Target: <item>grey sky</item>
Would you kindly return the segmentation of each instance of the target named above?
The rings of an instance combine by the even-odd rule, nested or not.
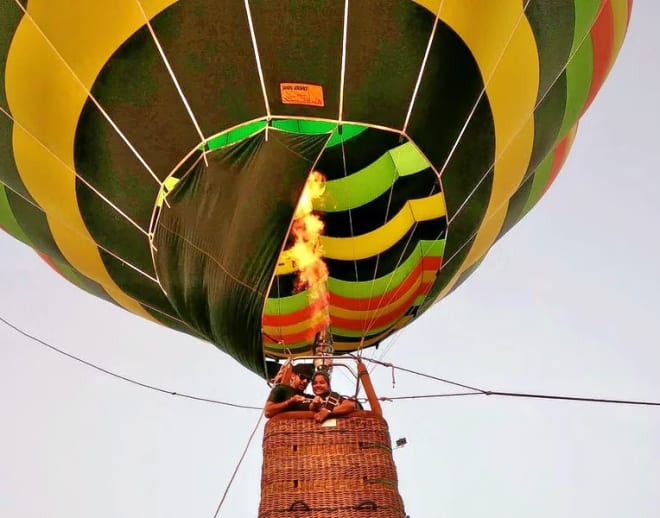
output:
[[[637,0],[620,59],[582,123],[572,153],[558,179],[538,206],[496,246],[477,272],[462,287],[393,340],[385,361],[487,389],[660,401],[660,241],[656,227],[660,222],[660,173],[658,71],[660,2]],[[205,404],[149,392],[101,374],[39,346],[0,324],[0,516],[10,518],[211,517],[259,413]],[[636,407],[470,396],[383,404],[393,439],[405,436],[409,444],[395,453],[403,499],[411,517],[492,518],[621,517],[656,518],[660,503],[660,407]],[[33,252],[4,234],[0,236],[0,315],[45,340],[112,371],[172,390],[260,406],[267,393],[267,385],[211,346],[142,320],[75,289],[46,266]],[[258,433],[219,516],[255,516],[259,498],[261,447]],[[378,369],[374,377],[381,396],[453,392],[451,387],[398,373],[394,390],[388,369]]]

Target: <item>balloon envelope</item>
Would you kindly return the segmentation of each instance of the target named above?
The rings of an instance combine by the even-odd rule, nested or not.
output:
[[[136,314],[212,342],[259,375],[267,375],[267,359],[307,351],[313,334],[321,327],[306,291],[295,293],[295,272],[282,256],[297,202],[310,171],[318,170],[327,177],[326,192],[314,207],[324,220],[323,255],[329,269],[329,308],[336,351],[342,352],[376,344],[417,317],[466,279],[497,240],[529,211],[553,182],[569,151],[579,119],[602,84],[624,39],[631,0],[476,0],[362,0],[358,1],[230,0],[100,0],[95,2],[30,0],[3,3],[0,21],[0,140],[0,226],[30,246],[71,282]]]

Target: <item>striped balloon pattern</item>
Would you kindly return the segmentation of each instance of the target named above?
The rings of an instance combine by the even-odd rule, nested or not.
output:
[[[268,376],[279,357],[308,353],[314,334],[323,327],[307,290],[297,290],[295,266],[285,259],[292,219],[307,178],[314,169],[326,177],[325,191],[313,207],[325,224],[321,250],[329,272],[327,284],[334,348],[341,353],[373,346],[405,326],[461,284],[480,263],[491,247],[540,200],[561,169],[575,137],[578,122],[602,85],[624,40],[633,0],[101,0],[0,0],[0,228],[34,249],[56,271],[82,289],[142,317],[211,342],[258,375]]]

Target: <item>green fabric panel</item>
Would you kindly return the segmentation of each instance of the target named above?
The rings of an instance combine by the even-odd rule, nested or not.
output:
[[[281,130],[301,134],[320,134],[333,132],[338,127],[336,122],[317,121],[300,119],[276,119],[271,122],[273,127]]]
[[[364,205],[388,190],[396,180],[397,174],[389,154],[386,153],[363,170],[341,179],[326,181],[325,186],[325,191],[322,197],[314,201],[314,209],[329,212],[340,212]]]
[[[536,167],[554,147],[558,139],[566,108],[567,86],[567,80],[566,75],[562,73],[534,111],[535,130],[533,147],[526,175]]]
[[[583,44],[583,40],[590,40],[589,34],[602,4],[605,0],[574,0],[575,10],[575,17],[574,36],[571,51],[571,56]]]
[[[453,148],[453,153],[442,174],[442,188],[447,209],[447,217],[453,221],[446,230],[444,262],[451,258],[449,263],[444,263],[431,289],[430,294],[417,314],[429,308],[437,295],[453,278],[470,250],[470,244],[480,227],[490,199],[493,175],[489,175],[482,181],[485,172],[489,170],[495,159],[495,134],[492,113],[487,96],[481,96],[484,86],[482,76],[472,54],[465,44],[451,28],[439,22],[429,55],[428,62],[411,117],[407,133],[437,170],[442,168]],[[460,77],[461,81],[446,81],[450,77]],[[462,138],[456,139],[463,129]],[[453,147],[458,139],[458,146]]]
[[[266,121],[261,120],[242,125],[229,131],[220,134],[210,139],[207,143],[207,149],[212,150],[236,143],[262,130],[266,127]]]
[[[296,1],[288,0],[250,0],[250,6],[254,30],[259,50],[265,88],[269,102],[271,114],[279,116],[323,118],[333,120],[337,118],[339,113],[340,85],[344,16],[344,3],[333,0]],[[297,104],[284,104],[281,97],[280,83],[299,83],[319,85],[323,88],[323,106],[312,106]],[[246,39],[245,46],[251,49],[252,45],[248,38],[250,33],[247,29],[243,35]]]
[[[357,0],[348,2],[348,17],[343,119],[351,121],[361,121],[402,130],[434,22],[434,14],[412,1]],[[430,60],[429,71],[434,74],[434,62]],[[345,2],[335,2],[342,7]],[[447,75],[445,81],[449,78],[457,76]],[[441,88],[435,94],[441,94]],[[420,109],[425,109],[423,104]]]
[[[412,143],[407,142],[393,149],[389,152],[397,170],[399,176],[405,176],[416,173],[431,166],[431,164],[427,160]]]
[[[169,175],[178,162],[200,143],[201,139],[185,107],[148,29],[143,26],[124,42],[109,59],[99,73],[91,89],[91,93],[100,105],[161,181]],[[156,181],[136,158],[128,146],[95,105],[88,100],[81,115],[76,134],[76,170],[101,192],[111,192],[121,183],[132,181],[129,189],[124,189],[124,195],[148,182],[157,187]],[[85,158],[91,167],[80,170],[78,162]],[[119,199],[113,197],[127,212],[132,208],[130,203],[123,205]],[[105,166],[100,170],[93,166],[98,162]],[[213,135],[223,128],[214,128]],[[167,55],[170,62],[175,56]]]
[[[474,273],[478,268],[481,264],[485,258],[487,254],[485,254],[480,258],[472,265],[463,272],[462,272],[457,280],[454,284],[449,292],[446,296],[452,293],[466,281],[468,277]]]
[[[387,152],[376,161],[360,171],[343,178],[327,181],[324,195],[313,203],[315,210],[321,210],[327,212],[339,212],[362,206],[373,200],[391,188],[393,184],[399,176],[407,176],[424,170],[430,165],[413,144],[407,142]]]
[[[349,140],[363,132],[367,129],[367,126],[355,124],[343,124],[341,128],[341,133],[337,130],[334,131],[326,147],[327,148],[333,147],[338,145]]]
[[[186,0],[174,3],[151,20],[151,24],[200,128],[203,135],[210,136],[248,121],[267,116],[244,2],[233,0]],[[157,120],[159,130],[164,130],[163,122],[170,120],[165,112],[168,108],[176,110],[184,109],[178,93],[171,106],[158,102]],[[186,114],[185,127],[193,130],[191,136],[197,145],[201,139],[195,130],[190,127],[190,117]],[[166,129],[175,139],[182,131],[175,127]],[[151,80],[155,82],[157,75],[152,73]],[[156,137],[161,137],[160,132],[154,132]],[[155,50],[152,41],[150,47]]]
[[[165,315],[178,318],[178,314],[165,294],[159,284],[128,266],[122,261],[102,250],[99,250],[104,266],[112,279],[123,292],[138,302],[146,309],[156,310],[149,313]],[[150,270],[153,271],[153,265],[150,265]],[[122,258],[127,259],[125,254]]]
[[[345,297],[358,299],[381,295],[397,287],[411,272],[422,257],[442,257],[444,249],[444,240],[436,241],[420,241],[407,259],[395,270],[386,276],[372,280],[356,282],[342,280],[330,277],[327,282],[329,291]],[[272,314],[288,314],[299,310],[309,305],[308,293],[304,291],[293,295],[279,298],[271,297],[266,300],[265,313]]]
[[[99,247],[107,250],[148,274],[148,275],[155,276],[148,237],[81,181],[76,178],[76,196],[83,221],[94,241]],[[155,192],[149,204],[152,208],[156,196]],[[149,226],[145,224],[142,228],[147,231]],[[129,189],[126,194],[130,194]],[[138,203],[143,203],[141,199]]]
[[[401,144],[399,134],[374,128],[368,126],[365,130],[345,141],[340,145],[326,148],[317,162],[316,168],[323,173],[328,181],[343,178],[367,167],[377,160],[385,153]]]
[[[13,2],[7,2],[0,2],[0,106],[5,108],[8,106],[5,89],[5,73],[7,54],[16,29],[19,23],[22,18],[23,14],[19,7]]]
[[[531,189],[526,203],[521,212],[521,218],[528,213],[535,204],[539,201],[542,196],[549,177],[550,176],[554,159],[554,152],[547,154],[547,156],[537,168],[534,174]]]
[[[366,130],[368,126],[355,124],[346,124],[342,125],[341,132],[337,130],[337,122],[315,121],[300,119],[274,119],[272,122],[272,127],[283,131],[287,131],[300,134],[321,134],[332,132],[331,137],[326,147],[332,147],[347,141]],[[207,143],[207,150],[217,149],[240,141],[258,132],[265,128],[267,124],[265,120],[261,120],[243,125],[226,132],[220,134],[210,139]]]
[[[0,228],[8,233],[28,246],[32,247],[33,245],[28,237],[19,226],[11,210],[4,186],[0,185]]]
[[[45,213],[41,209],[10,191],[5,191],[8,211],[13,214],[28,242],[26,243],[36,251],[49,257],[65,277],[77,286],[94,295],[105,300],[111,300],[105,291],[99,284],[84,276],[72,268],[60,251],[52,236]]]
[[[272,129],[265,140],[265,131],[236,144],[207,154],[208,167],[202,162],[179,182],[168,198],[169,206],[163,205],[154,239],[157,250],[154,256],[160,282],[177,312],[193,329],[248,368],[261,375],[265,375],[264,359],[262,354],[261,317],[266,296],[281,248],[286,238],[290,222],[307,177],[330,135],[297,135]]]
[[[566,70],[567,82],[567,94],[565,115],[559,133],[557,141],[561,140],[576,123],[588,98],[593,72],[593,47],[591,38],[587,37],[582,45],[572,58],[568,65]]]
[[[575,16],[574,9],[575,0],[532,0],[525,11],[535,37],[539,58],[539,65],[540,71],[538,101],[542,100],[546,93],[553,85],[556,79],[563,71],[569,56],[574,37]]]
[[[17,171],[14,159],[12,139],[13,123],[5,114],[0,113],[0,182],[8,186],[12,190],[30,201],[34,201],[26,189]],[[10,113],[5,87],[5,72],[7,55],[15,31],[22,17],[22,12],[14,2],[0,2],[0,106],[5,110]]]
[[[388,275],[371,280],[356,282],[343,281],[331,278],[328,281],[328,286],[331,291],[345,297],[354,298],[363,298],[371,296],[379,296],[393,289],[403,282],[410,274],[423,256],[432,257],[442,257],[444,249],[444,240],[438,240],[437,242],[425,241],[420,241],[406,260],[396,269]]]
[[[4,188],[0,185],[0,228],[5,231],[31,248],[34,248],[34,244],[24,232],[14,217]],[[66,262],[56,257],[51,259],[61,274],[69,281],[81,289],[88,291],[95,295],[110,301],[110,299],[105,292],[99,285],[84,277]]]

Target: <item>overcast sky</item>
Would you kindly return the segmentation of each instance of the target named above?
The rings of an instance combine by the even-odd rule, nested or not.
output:
[[[635,3],[629,33],[617,63],[582,124],[572,152],[560,176],[540,204],[494,248],[477,272],[461,288],[374,354],[400,366],[492,390],[660,401],[660,233],[660,179],[659,104],[660,2],[640,0]],[[47,349],[0,324],[0,516],[9,518],[212,517],[260,412],[186,400],[142,389],[95,371]],[[393,440],[405,435],[409,445],[395,451],[402,497],[411,517],[492,518],[620,517],[657,518],[660,507],[660,408],[473,396],[384,403]],[[3,234],[0,238],[0,316],[51,344],[122,375],[175,391],[259,406],[267,395],[267,385],[210,345],[147,322],[77,290],[53,272],[29,249]],[[256,516],[260,493],[261,425],[219,515],[225,517]],[[453,388],[399,372],[394,389],[389,369],[377,369],[374,373],[379,394],[396,396],[450,392]]]

